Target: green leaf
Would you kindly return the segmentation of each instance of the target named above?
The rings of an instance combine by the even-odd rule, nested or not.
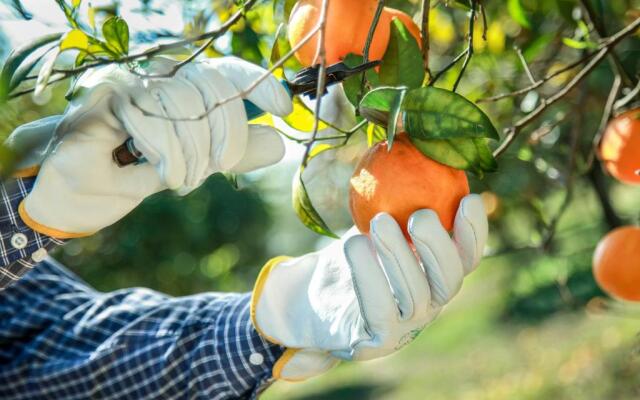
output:
[[[30,62],[30,67],[26,68],[19,68],[24,61],[35,51],[43,46],[61,38],[62,33],[53,33],[35,39],[14,49],[7,57],[0,73],[0,101],[5,100],[11,91],[15,89],[23,80],[31,70],[38,60]]]
[[[310,199],[302,178],[303,166],[298,171],[293,180],[292,197],[293,207],[299,219],[306,227],[319,234],[334,238],[338,238],[338,236],[333,233],[323,220],[315,209]]]
[[[112,51],[119,55],[127,55],[129,50],[129,29],[126,21],[119,17],[114,16],[107,19],[102,26],[102,32],[107,44]]]
[[[563,38],[562,40],[565,45],[572,48],[576,49],[580,49],[595,48],[598,46],[594,43],[589,41],[580,41],[570,38]]]
[[[313,129],[315,118],[313,111],[297,96],[294,96],[293,101],[293,111],[288,115],[282,118],[285,123],[292,128],[304,132],[311,132]],[[327,128],[327,124],[320,120],[319,126],[319,130]]]
[[[514,20],[520,25],[525,28],[529,29],[531,28],[531,24],[521,3],[521,0],[508,0],[507,8],[509,13]]]
[[[73,8],[77,8],[81,5],[81,1],[83,0],[72,0],[72,6]]]
[[[386,140],[386,132],[384,128],[379,125],[372,123],[368,123],[367,132],[367,143],[370,148],[375,144],[382,141]]]
[[[391,25],[391,30],[389,43],[381,64],[379,75],[381,84],[385,86],[405,86],[411,88],[417,88],[421,86],[425,77],[421,52],[418,43],[405,26],[398,18],[393,18]]]
[[[387,126],[392,116],[392,110],[396,112],[394,108],[394,102],[398,102],[397,96],[399,96],[400,92],[405,92],[407,88],[383,87],[379,87],[368,92],[362,99],[358,108],[362,116],[368,120],[379,125]],[[397,115],[393,115],[394,116],[397,120]]]
[[[404,128],[407,133],[414,138],[427,139],[466,138],[484,138],[499,139],[498,133],[488,117],[479,107],[459,94],[443,89],[430,86],[408,91],[403,103],[404,117]]]
[[[391,107],[389,113],[389,117],[387,125],[387,133],[388,151],[392,151],[391,150],[396,133],[397,125],[401,115],[402,108],[403,102],[407,91],[406,89],[397,91],[395,96],[391,103]]]
[[[497,163],[488,145],[487,139],[476,138],[436,139],[421,139],[409,137],[413,144],[425,155],[443,164],[459,169],[467,170],[482,178],[485,172],[494,172],[497,168]]]
[[[357,108],[360,96],[365,94],[370,88],[380,86],[379,76],[374,69],[370,69],[365,72],[366,82],[363,93],[361,93],[362,74],[358,74],[350,77],[342,83],[345,94],[350,103]],[[356,55],[350,52],[343,61],[347,66],[352,67],[362,64],[363,60],[363,56]]]
[[[89,37],[82,31],[78,29],[75,29],[68,32],[62,39],[59,46],[61,51],[71,49],[86,50],[89,45]]]

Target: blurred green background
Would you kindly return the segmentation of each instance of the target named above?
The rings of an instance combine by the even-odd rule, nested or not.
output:
[[[613,76],[611,64],[604,62],[576,90],[546,112],[540,123],[528,129],[499,161],[499,171],[481,180],[470,177],[473,192],[482,193],[490,212],[491,238],[481,268],[466,281],[461,293],[441,317],[412,344],[393,356],[372,362],[344,364],[325,375],[301,384],[278,383],[264,395],[268,399],[627,399],[640,398],[639,307],[605,299],[591,276],[591,257],[599,238],[617,225],[639,223],[640,187],[622,185],[604,174],[593,158],[591,141],[596,134]],[[263,262],[278,254],[298,255],[323,246],[328,241],[308,231],[297,219],[291,207],[290,184],[303,152],[302,146],[289,141],[287,156],[282,164],[251,175],[237,177],[237,187],[222,175],[212,176],[203,187],[183,198],[167,192],[154,196],[119,223],[90,238],[69,242],[55,256],[100,290],[112,290],[129,286],[145,286],[179,296],[204,291],[249,291]],[[475,53],[458,91],[474,100],[523,87],[529,83],[514,47],[521,50],[536,78],[570,64],[590,49],[570,48],[562,38],[585,40],[584,15],[579,1],[565,0],[486,1],[487,42],[477,30]],[[120,1],[92,1],[99,18],[117,12],[128,21],[138,46],[174,39],[184,34],[208,30],[228,17],[234,6],[231,1]],[[314,161],[305,175],[314,203],[332,228],[341,232],[349,226],[345,189],[352,166],[364,147],[364,132],[354,144]],[[52,0],[31,1],[0,3],[0,58],[4,58],[13,47],[43,33],[65,28],[64,18]],[[277,25],[284,20],[271,1],[263,1],[239,26],[217,41],[209,56],[233,54],[266,66]],[[438,71],[465,47],[467,12],[452,1],[431,2],[431,70]],[[0,106],[0,134],[4,138],[19,124],[64,111],[66,83],[55,86],[44,100],[24,96]],[[557,91],[572,77],[576,70],[559,76],[529,95],[481,104],[499,130],[533,109],[544,96]],[[640,2],[635,0],[590,1],[610,35],[640,15]],[[640,70],[640,36],[636,35],[618,46],[616,53],[634,80]],[[323,117],[348,127],[354,112],[341,102],[339,90],[330,96]],[[419,17],[418,1],[388,0],[386,4]],[[450,88],[459,70],[455,66],[437,85]],[[597,40],[597,33],[589,32],[589,40]]]

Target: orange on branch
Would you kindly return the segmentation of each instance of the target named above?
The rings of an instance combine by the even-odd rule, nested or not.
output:
[[[451,231],[459,204],[462,198],[469,193],[468,181],[464,172],[437,162],[425,156],[413,145],[405,134],[397,135],[390,152],[386,142],[380,142],[368,150],[358,164],[350,181],[350,211],[356,225],[361,232],[368,233],[370,221],[377,213],[386,212],[395,218],[407,237],[407,223],[412,213],[420,209],[432,209],[437,213],[442,224],[446,230]]]
[[[613,297],[630,301],[640,301],[640,227],[632,226],[626,226],[615,229],[607,234],[597,245],[593,258],[593,272],[595,280],[602,289]]]
[[[327,64],[333,64],[339,62],[350,53],[363,55],[365,45],[369,30],[374,18],[378,2],[374,0],[333,0],[329,2],[325,31],[325,51]],[[296,3],[290,15],[288,29],[288,37],[292,48],[302,42],[318,23],[322,7],[322,0],[301,0]],[[382,58],[386,50],[390,36],[390,28],[391,20],[395,17],[400,19],[420,44],[420,29],[406,13],[395,9],[385,7],[382,12],[372,40],[369,52],[369,59],[377,60]],[[296,52],[296,58],[305,66],[310,66],[317,63],[316,56],[318,52],[319,40],[319,34],[317,33]]]
[[[599,154],[604,166],[609,173],[620,181],[630,184],[640,184],[640,108],[628,111],[611,120],[604,133],[599,148]]]

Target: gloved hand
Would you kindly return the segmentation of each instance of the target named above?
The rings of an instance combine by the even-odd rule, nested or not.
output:
[[[284,153],[284,145],[278,133],[270,127],[249,125],[241,98],[225,103],[200,120],[183,120],[202,114],[220,101],[236,95],[257,80],[265,71],[259,67],[236,58],[218,58],[193,63],[182,67],[173,78],[139,78],[122,65],[113,65],[86,73],[76,84],[77,97],[73,99],[64,115],[45,119],[17,128],[6,143],[14,147],[35,147],[22,165],[22,176],[35,173],[41,163],[34,188],[19,207],[21,218],[34,230],[58,238],[69,238],[89,235],[119,220],[148,196],[164,189],[173,189],[184,195],[196,188],[210,175],[216,172],[244,172],[270,165],[280,160]],[[248,94],[247,98],[265,111],[282,116],[292,111],[291,99],[277,79],[271,75]],[[135,146],[149,162],[144,164],[119,168],[112,159],[111,151],[129,137],[133,137]],[[159,58],[151,62],[145,73],[161,73],[169,70],[176,61]],[[159,118],[151,114],[163,115],[168,118]]]
[[[462,200],[455,219],[453,237],[443,228],[436,214],[431,210],[419,210],[409,219],[408,230],[415,247],[414,252],[394,219],[386,213],[379,214],[371,222],[370,237],[360,234],[353,228],[339,240],[323,250],[292,259],[277,258],[268,263],[261,272],[254,288],[251,309],[253,325],[269,341],[289,348],[274,366],[274,377],[289,380],[300,380],[321,373],[336,363],[337,359],[350,360],[367,360],[391,354],[413,340],[424,327],[431,322],[459,290],[464,277],[476,268],[480,261],[488,232],[488,226],[483,204],[478,195],[469,195]]]

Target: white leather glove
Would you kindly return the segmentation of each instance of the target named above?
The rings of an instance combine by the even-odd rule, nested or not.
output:
[[[469,195],[463,199],[455,219],[453,237],[443,228],[436,214],[431,210],[419,210],[409,219],[408,230],[415,247],[414,252],[394,219],[386,213],[379,214],[371,222],[370,237],[360,234],[353,228],[339,240],[323,250],[293,259],[279,258],[273,260],[264,267],[254,288],[251,311],[254,327],[268,340],[289,348],[274,367],[274,377],[289,380],[300,380],[320,373],[334,365],[338,359],[351,360],[367,360],[391,354],[413,340],[424,327],[431,322],[460,289],[464,277],[476,268],[481,258],[488,232],[487,220],[483,204],[478,195]]]
[[[279,135],[273,128],[249,124],[241,98],[220,106],[200,120],[172,120],[200,115],[219,101],[236,95],[255,81],[265,72],[262,68],[236,58],[219,58],[192,63],[180,69],[174,77],[145,79],[131,73],[126,66],[113,65],[84,74],[77,84],[78,95],[71,103],[63,116],[43,120],[18,128],[8,140],[8,146],[21,147],[38,140],[42,142],[22,165],[22,177],[37,170],[38,164],[42,163],[34,188],[19,207],[20,216],[32,229],[57,238],[69,238],[89,235],[119,220],[148,196],[164,189],[173,189],[184,195],[196,188],[210,175],[216,172],[245,172],[278,162],[284,154],[284,145]],[[282,116],[292,112],[291,99],[284,88],[274,76],[261,82],[246,98],[267,112]],[[149,162],[120,169],[112,160],[111,151],[129,137],[133,137],[135,146]],[[151,62],[146,73],[162,73],[172,67],[176,61],[160,58]],[[55,129],[55,136],[48,151],[43,151]],[[170,117],[159,118],[149,113]]]

